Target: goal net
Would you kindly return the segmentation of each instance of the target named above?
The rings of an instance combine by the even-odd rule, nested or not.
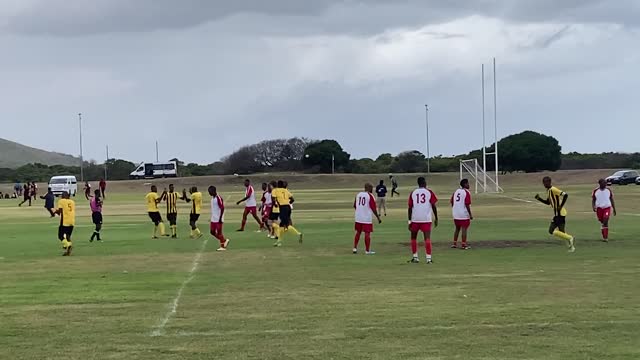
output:
[[[467,178],[473,186],[474,181],[475,183],[475,193],[482,192],[500,193],[504,190],[498,185],[497,178],[494,178],[483,169],[479,164],[477,159],[460,160],[460,180]]]

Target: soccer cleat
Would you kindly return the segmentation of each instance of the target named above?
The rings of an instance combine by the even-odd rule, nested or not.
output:
[[[457,244],[455,244],[455,243],[451,245],[452,250],[453,249],[457,249],[457,247],[458,249]]]
[[[368,251],[364,254],[369,255],[374,255],[377,253],[374,251]]]
[[[222,247],[226,249],[228,247],[230,240],[228,239],[226,239]]]
[[[89,241],[92,242],[94,241],[96,234],[95,233],[93,234],[92,235]]]
[[[420,258],[414,257],[409,261],[407,262],[410,263],[418,263],[420,262],[419,259]]]
[[[227,251],[227,249],[223,247],[218,248],[216,251],[221,252]]]
[[[353,254],[357,254],[358,253],[358,249],[356,248],[355,247],[352,251]]]
[[[426,262],[426,264],[433,264],[433,260],[431,259],[427,259]]]
[[[571,253],[575,252],[575,240],[573,236],[571,238],[570,236],[569,242],[568,240],[570,246],[569,247],[569,252]]]
[[[176,239],[177,239],[177,235],[171,235],[171,238]]]
[[[299,236],[299,243],[302,244],[303,242],[303,236],[302,232]]]
[[[153,236],[152,239],[158,239],[158,237],[157,236]]]
[[[198,233],[200,234],[196,235],[195,239],[197,239],[195,240],[199,239],[203,237],[203,234],[202,233]]]
[[[464,250],[469,250],[472,248],[468,245],[462,245],[461,249]]]
[[[241,229],[236,230],[236,232],[244,232],[244,229],[241,228]]]
[[[279,240],[278,240],[272,245],[275,247],[281,247],[282,245],[281,241]]]

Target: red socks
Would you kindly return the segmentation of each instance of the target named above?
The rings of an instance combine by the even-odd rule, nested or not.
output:
[[[462,236],[462,244],[464,247],[467,243],[467,236]]]
[[[356,249],[358,248],[359,240],[360,242],[361,232],[357,231],[354,238],[354,244],[353,248]]]
[[[426,239],[425,242],[426,255],[431,256],[432,254],[432,246],[431,239]],[[417,248],[415,252],[414,250],[414,254],[417,250]],[[417,241],[416,244],[417,246]]]
[[[369,252],[370,250],[371,241],[371,237],[370,233],[365,233],[365,243],[366,251]]]
[[[417,254],[417,239],[413,238],[411,240],[411,244],[412,254]]]
[[[604,240],[608,240],[609,231],[608,227],[602,227],[602,235]]]

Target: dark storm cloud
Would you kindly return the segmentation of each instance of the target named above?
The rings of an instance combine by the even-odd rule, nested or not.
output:
[[[14,33],[68,36],[116,32],[139,32],[192,27],[240,14],[256,14],[271,17],[287,16],[312,17],[307,21],[289,23],[292,32],[297,31],[296,25],[304,31],[309,28],[314,32],[378,32],[390,27],[423,25],[476,14],[516,21],[548,22],[553,21],[580,22],[606,22],[633,25],[640,23],[640,1],[634,0],[464,0],[301,0],[183,0],[179,1],[169,0],[22,0],[22,9],[3,20],[0,9],[0,29]],[[260,24],[247,24],[253,30],[260,30]]]

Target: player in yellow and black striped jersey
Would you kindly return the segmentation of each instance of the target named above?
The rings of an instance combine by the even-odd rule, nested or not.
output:
[[[188,197],[184,189],[182,198],[188,203],[191,203],[190,218],[191,233],[190,238],[201,238],[203,235],[197,226],[197,222],[199,219],[201,212],[203,196],[198,190],[195,186],[190,189],[190,198]]]
[[[570,253],[575,251],[574,241],[574,237],[565,232],[567,211],[565,207],[568,198],[568,194],[554,186],[552,186],[552,179],[548,176],[543,178],[543,184],[547,191],[547,198],[543,199],[538,194],[534,198],[544,204],[551,206],[554,212],[554,216],[549,228],[549,233],[563,240],[567,241]]]
[[[169,184],[169,192],[164,191],[160,199],[166,202],[167,212],[167,218],[169,222],[171,231],[171,238],[177,238],[177,228],[178,206],[178,201],[183,199],[180,193],[175,192],[173,184]]]

